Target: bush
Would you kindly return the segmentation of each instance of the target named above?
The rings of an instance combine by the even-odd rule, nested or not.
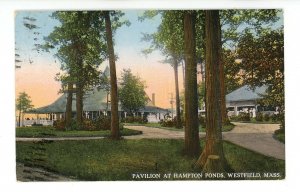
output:
[[[239,116],[233,115],[231,117],[230,115],[230,120],[233,121],[239,121]]]
[[[182,123],[178,126],[180,127],[177,127],[177,117],[176,115],[173,119],[173,122],[174,126],[178,128],[182,128],[183,123],[184,125],[183,118],[180,118],[181,122]]]
[[[93,130],[110,130],[111,126],[111,121],[110,117],[106,116],[100,116],[95,120],[94,121],[94,126]]]
[[[76,120],[72,119],[71,122],[70,126],[68,127],[66,127],[66,123],[65,120],[61,119],[62,120],[58,120],[54,121],[53,126],[55,128],[58,130],[79,130],[81,127],[77,124]]]
[[[74,118],[73,120],[72,118],[71,123],[69,127],[65,127],[65,130],[68,130],[66,131],[71,130],[79,130],[83,128],[77,123],[77,122]]]
[[[269,121],[270,119],[270,115],[268,114],[264,114],[264,121]]]
[[[230,119],[229,121],[229,119],[227,120],[226,120],[225,124],[228,125],[230,124],[230,121],[231,120],[233,121],[250,121],[250,114],[248,113],[240,112],[239,115],[235,116],[235,115],[230,117]]]
[[[53,127],[59,130],[64,130],[65,128],[65,121],[63,120],[57,120],[53,122]]]
[[[239,115],[240,122],[241,121],[250,121],[250,114],[249,113],[245,113],[241,112]]]
[[[257,112],[255,119],[257,120],[255,121],[262,122],[263,120],[263,115],[260,111],[258,114]]]
[[[280,118],[280,115],[278,114],[274,114],[270,116],[272,121],[274,122],[278,122]]]
[[[83,125],[82,126],[84,130],[96,130],[95,121],[93,122],[92,120],[88,119],[84,119],[83,121]]]
[[[164,127],[174,127],[176,123],[173,123],[175,122],[171,119],[164,119],[160,121],[161,126]]]
[[[31,125],[34,126],[43,126],[43,124],[38,124],[35,122]]]
[[[163,127],[176,127],[177,125],[177,119],[176,115],[172,120],[171,116],[168,115],[167,114],[163,120],[160,120],[160,125]],[[181,126],[177,128],[182,128],[182,125],[186,124],[185,123],[185,119],[183,118],[181,118],[181,125],[178,126]]]
[[[134,121],[134,117],[132,116],[127,116],[126,118],[122,118],[121,122],[128,123],[133,123]]]
[[[138,116],[136,117],[134,117],[134,122],[141,123],[142,124],[146,124],[148,121],[146,117],[142,117]]]
[[[286,114],[282,113],[280,114],[279,114],[280,128],[281,129],[285,130],[285,115]]]
[[[88,119],[84,119],[83,122],[82,126],[79,126],[76,121],[75,119],[72,119],[70,126],[66,128],[65,124],[65,120],[60,120],[54,121],[53,125],[54,127],[55,128],[59,130],[67,130],[65,131],[72,130],[86,130],[90,131],[105,130],[110,130],[111,126],[111,121],[110,117],[106,116],[99,116],[97,119],[93,120]],[[120,130],[124,129],[123,128],[123,124],[120,123],[119,126]]]

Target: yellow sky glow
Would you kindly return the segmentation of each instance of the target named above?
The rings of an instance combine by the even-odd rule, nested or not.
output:
[[[16,96],[20,92],[24,91],[29,94],[32,100],[34,107],[40,107],[48,105],[52,103],[60,96],[58,92],[60,88],[60,83],[54,80],[55,74],[60,71],[58,64],[51,64],[44,60],[44,63],[23,64],[21,69],[16,69],[15,75],[16,83]],[[151,99],[152,93],[155,93],[156,101],[156,106],[167,108],[171,108],[170,102],[171,92],[175,96],[174,74],[173,69],[170,65],[152,61],[145,58],[133,59],[128,59],[121,61],[117,61],[117,75],[119,79],[121,72],[123,68],[130,68],[134,75],[140,76],[146,83],[147,87],[146,92]],[[181,66],[179,69],[179,79],[180,91],[182,88],[182,79]]]

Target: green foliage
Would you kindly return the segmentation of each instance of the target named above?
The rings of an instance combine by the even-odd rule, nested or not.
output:
[[[21,119],[25,118],[24,117],[24,112],[25,112],[33,108],[32,102],[29,95],[25,92],[20,92],[17,99],[16,100],[16,110],[20,111],[19,112],[18,122],[18,126],[21,126]]]
[[[255,119],[257,120],[255,121],[262,122],[264,118],[263,117],[263,113],[259,112],[256,114],[256,115]]]
[[[231,49],[236,47],[242,35],[246,33],[246,32],[250,32],[254,34],[259,34],[262,30],[267,29],[273,28],[275,23],[279,20],[278,14],[282,14],[282,10],[277,9],[245,9],[243,10],[221,10],[220,12],[221,16],[220,16],[222,28],[222,40],[223,46]]]
[[[242,86],[243,82],[243,79],[241,75],[239,75],[240,72],[242,68],[239,60],[237,60],[236,55],[232,50],[229,50],[223,49],[222,53],[222,57],[224,64],[225,86],[226,84],[226,94],[227,94],[237,89]]]
[[[274,114],[270,116],[271,120],[274,122],[278,122],[280,119],[280,114]]]
[[[94,119],[93,126],[91,129],[92,130],[110,130],[111,126],[111,118],[107,116],[99,116],[95,121]]]
[[[267,106],[279,106],[280,113],[284,113],[284,39],[283,28],[275,30],[263,30],[259,36],[255,36],[249,33],[245,34],[241,39],[239,46],[238,54],[242,61],[242,65],[244,72],[243,76],[244,82],[250,85],[254,86],[269,85],[265,95],[262,95],[264,98],[260,101],[262,105]]]
[[[250,121],[250,114],[248,113],[240,112],[239,115],[235,116],[231,116],[230,119],[230,120],[235,121]]]
[[[279,129],[274,132],[275,136],[275,138],[279,140],[281,142],[285,143],[285,129],[281,127],[279,128],[281,129]]]
[[[79,126],[76,121],[75,119],[72,119],[69,127],[66,127],[66,123],[64,119],[59,119],[61,120],[57,120],[53,122],[53,127],[57,129],[58,130],[64,130],[68,131],[75,130],[79,130],[83,129],[83,127],[79,127]]]
[[[222,125],[222,132],[227,132],[232,130],[235,126],[235,125],[231,123],[227,123],[224,125]]]
[[[105,37],[103,32],[104,28],[104,22],[100,20],[101,14],[100,12],[74,11],[58,11],[53,13],[52,17],[60,22],[60,25],[56,27],[46,39],[44,46],[45,50],[53,49],[56,51],[55,55],[59,60],[61,64],[61,69],[66,73],[58,73],[56,79],[62,82],[62,91],[66,90],[66,84],[69,82],[80,84],[82,88],[86,89],[99,83],[99,75],[98,66],[107,58]]]
[[[274,46],[275,44],[271,42],[274,41],[283,42],[283,38],[274,34],[275,31],[280,31],[281,26],[277,24],[280,15],[282,15],[282,10],[268,9],[263,9],[259,10],[222,10],[221,13],[222,37],[223,49],[223,57],[225,72],[226,94],[245,84],[255,86],[258,84],[271,84],[264,81],[266,76],[274,76],[276,70],[277,70],[276,63],[280,63],[283,58],[280,55],[280,51],[283,51],[283,44]],[[269,74],[265,69],[268,68],[272,69]],[[277,57],[277,59],[270,61],[271,57]],[[261,68],[256,70],[253,66],[258,66]],[[274,98],[274,95],[271,95],[266,98]],[[271,35],[265,35],[268,33],[274,33]],[[269,38],[274,35],[273,40]],[[272,68],[274,63],[276,68]],[[258,81],[253,81],[254,77]],[[251,40],[255,37],[257,40]],[[277,93],[283,93],[282,90]]]
[[[177,123],[177,116],[173,117],[173,118],[172,120],[171,116],[167,115],[164,119],[161,119],[159,123],[161,127],[166,127],[171,128],[169,127],[174,127],[177,129],[175,130],[182,128],[182,126],[183,124],[184,126],[185,120],[182,116],[181,118],[181,121],[182,125],[180,125],[180,127],[176,127]]]
[[[54,128],[58,129],[59,130],[64,130],[68,131],[73,130],[87,130],[91,131],[102,130],[110,130],[111,125],[111,121],[110,117],[106,116],[100,116],[94,120],[89,119],[85,119],[83,120],[83,124],[81,127],[77,124],[76,120],[72,119],[70,126],[68,127],[65,126],[65,120],[58,120],[53,123]]]
[[[269,121],[270,119],[270,115],[268,114],[264,114],[264,121]]]
[[[32,102],[30,96],[25,92],[20,92],[16,101],[16,109],[22,113],[28,111],[28,110],[33,108]]]
[[[135,76],[133,75],[130,69],[124,69],[121,75],[121,78],[118,95],[119,93],[119,98],[123,110],[130,113],[131,114],[137,112],[147,104],[148,100],[148,98],[145,92],[146,85],[145,84],[140,78],[141,77]]]
[[[239,113],[239,117],[241,121],[250,121],[250,114],[248,113]]]
[[[146,18],[153,18],[153,15],[160,13],[162,20],[157,32],[150,34],[143,34],[142,41],[146,41],[151,43],[150,47],[145,49],[142,53],[148,54],[156,50],[160,50],[166,57],[170,56],[173,57],[175,54],[178,58],[183,55],[183,33],[182,29],[183,23],[182,17],[183,11],[165,11],[157,12],[153,13],[152,11],[145,11],[143,16],[140,18],[140,22]]]
[[[281,122],[280,126],[280,130],[281,129],[285,130],[285,113],[281,113],[280,115],[279,113],[279,121]]]
[[[205,97],[205,82],[200,82],[198,85],[198,105],[199,109],[203,109],[205,104],[204,105]]]
[[[169,119],[164,119],[160,120],[160,125],[163,127],[175,127],[176,123],[174,120],[167,118]]]

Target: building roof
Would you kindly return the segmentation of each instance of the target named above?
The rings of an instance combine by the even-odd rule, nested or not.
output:
[[[86,111],[106,111],[107,109],[107,93],[103,90],[98,90],[96,87],[92,90],[85,94],[83,101],[83,110]],[[59,97],[56,101],[49,105],[28,111],[27,113],[43,114],[50,113],[64,113],[66,109],[67,98],[67,94],[63,94],[63,95]],[[165,109],[155,106],[153,106],[151,100],[144,108],[140,109],[140,112],[161,113],[167,113],[168,111],[169,110]],[[76,112],[76,96],[73,96],[72,109],[73,112]],[[108,103],[108,111],[110,111],[110,103]],[[120,105],[119,106],[119,111],[123,111]]]
[[[86,111],[106,111],[106,110],[110,111],[110,104],[109,102],[107,106],[107,93],[104,89],[93,88],[93,90],[89,91],[88,90],[84,96],[83,103],[83,110]],[[63,95],[59,97],[56,101],[49,105],[31,110],[26,113],[29,113],[39,114],[56,113],[64,113],[66,110],[67,97],[67,93],[64,93]],[[150,112],[154,113],[163,112],[165,113],[169,111],[167,110],[159,107],[153,106],[152,102],[148,96],[148,102],[146,106],[139,111],[144,112]],[[73,94],[72,111],[76,113],[76,94]],[[109,76],[109,68],[106,68],[103,74],[103,75],[108,76]],[[122,111],[120,104],[119,106],[119,111]]]
[[[246,85],[243,86],[230,93],[226,95],[226,100],[227,102],[238,101],[244,101],[261,99],[263,96],[261,95],[265,94],[268,87],[269,86],[264,85],[260,87],[256,87],[253,89],[250,88],[250,86]]]
[[[85,95],[83,101],[83,110],[86,111],[101,111],[106,110],[107,106],[106,101],[107,93],[103,90],[99,90],[95,87],[92,91],[88,91]],[[52,104],[29,111],[28,113],[37,113],[41,114],[50,113],[61,113],[65,112],[66,108],[67,98],[67,93],[66,93],[61,96],[54,102]],[[76,112],[76,95],[73,95],[72,110],[72,111]],[[110,111],[110,105],[108,105],[109,109]]]

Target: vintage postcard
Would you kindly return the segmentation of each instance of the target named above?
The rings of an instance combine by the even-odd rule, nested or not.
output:
[[[15,11],[15,89],[16,165],[17,181],[148,181],[259,180],[285,180],[285,114],[284,81],[284,26],[282,9],[237,9],[215,10],[181,10],[146,10],[40,11]]]

